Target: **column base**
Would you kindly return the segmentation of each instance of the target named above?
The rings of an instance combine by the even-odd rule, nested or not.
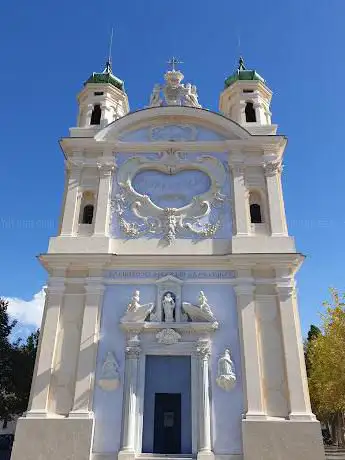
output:
[[[321,433],[320,424],[318,421],[304,421],[280,420],[270,420],[262,421],[242,420],[243,449],[243,460],[256,460],[260,459],[269,460],[325,460],[325,457]]]
[[[211,451],[199,451],[197,454],[197,460],[215,460],[215,456],[213,452]]]
[[[83,460],[89,460],[91,451],[94,421],[90,419],[49,418],[20,418],[17,424],[11,460],[35,460],[40,459],[59,460],[64,459]]]
[[[118,454],[118,460],[135,460],[136,456],[136,454],[134,451],[130,450],[120,450]]]

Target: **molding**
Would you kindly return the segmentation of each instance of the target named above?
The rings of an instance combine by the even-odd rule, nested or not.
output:
[[[40,254],[39,259],[43,266],[50,272],[54,270],[57,265],[60,266],[63,261],[70,270],[79,270],[82,268],[93,267],[96,262],[98,267],[102,267],[105,270],[118,269],[137,270],[149,270],[153,267],[157,270],[181,269],[182,266],[185,270],[200,269],[201,266],[206,270],[233,270],[259,268],[269,266],[273,268],[284,268],[292,270],[291,274],[295,274],[300,267],[304,259],[303,255],[299,253],[254,253],[238,254],[216,255],[175,255],[177,256],[153,254],[141,255],[91,254],[70,254],[48,253],[50,254]]]

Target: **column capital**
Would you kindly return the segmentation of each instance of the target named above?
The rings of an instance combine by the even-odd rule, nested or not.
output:
[[[207,360],[209,357],[211,353],[211,349],[209,340],[204,340],[202,339],[198,341],[196,345],[196,355],[200,358],[204,360]]]
[[[105,289],[105,288],[104,284],[95,282],[88,282],[85,286],[85,291],[86,295],[93,295],[93,294],[97,295],[101,295],[104,293]]]
[[[229,165],[232,172],[236,177],[241,176],[243,176],[245,172],[245,166],[244,162],[230,162]]]
[[[255,285],[253,284],[243,282],[239,282],[241,283],[234,285],[234,290],[237,296],[249,296],[254,297]]]
[[[97,162],[97,167],[99,171],[100,176],[108,176],[112,175],[112,174],[115,169],[116,165],[114,161],[110,161],[104,162],[105,161],[101,161]]]
[[[274,176],[282,173],[283,166],[280,160],[277,161],[273,161],[264,163],[264,168],[265,176],[268,177]]]
[[[138,345],[127,345],[125,349],[126,360],[127,359],[138,359],[141,353],[141,347]]]
[[[276,286],[276,291],[278,295],[280,300],[284,301],[295,296],[296,293],[295,288],[295,284],[293,280],[289,281],[291,282],[285,283],[278,283]]]

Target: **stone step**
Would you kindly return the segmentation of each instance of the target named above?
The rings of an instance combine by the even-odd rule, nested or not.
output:
[[[146,453],[142,453],[136,457],[139,460],[194,460],[192,455],[174,454],[160,454]]]

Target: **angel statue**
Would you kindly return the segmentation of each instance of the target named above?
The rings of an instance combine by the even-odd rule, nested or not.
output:
[[[137,291],[134,291],[131,301],[128,305],[127,310],[129,312],[136,312],[140,307],[140,294],[139,290],[135,290]]]
[[[213,314],[209,305],[207,301],[207,297],[205,295],[203,291],[200,291],[199,298],[199,303],[200,309],[207,313],[211,316],[213,316]]]
[[[230,351],[229,349],[226,349],[223,355],[219,358],[218,363],[218,372],[217,376],[216,381],[219,387],[220,387],[226,391],[230,391],[233,387],[235,385],[236,379],[235,371],[233,361],[231,360]]]
[[[162,302],[162,306],[164,313],[165,318],[165,322],[173,322],[174,320],[174,316],[173,318],[175,307],[175,302],[170,292],[167,292],[164,296]]]

